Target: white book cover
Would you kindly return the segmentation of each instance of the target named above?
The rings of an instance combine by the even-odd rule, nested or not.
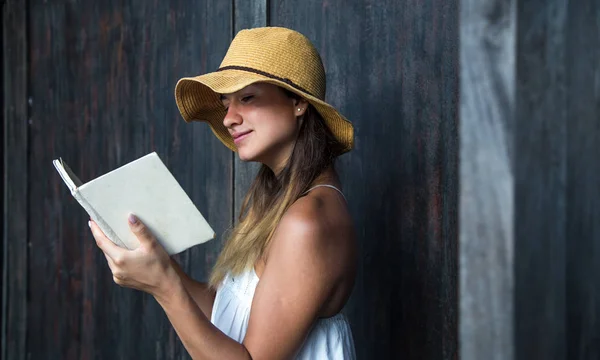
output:
[[[83,184],[62,159],[53,160],[53,164],[74,197],[103,231],[110,240],[119,246],[129,249],[134,249],[140,244],[130,229],[127,220],[130,213],[135,214],[152,232],[170,255],[179,253],[191,247],[215,238],[215,233],[203,216],[155,152],[153,152],[88,182]]]

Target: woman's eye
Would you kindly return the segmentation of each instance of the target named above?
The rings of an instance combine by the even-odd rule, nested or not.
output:
[[[241,99],[243,100],[241,101],[246,102],[252,99],[253,97],[253,95],[248,95],[250,96],[246,96]]]

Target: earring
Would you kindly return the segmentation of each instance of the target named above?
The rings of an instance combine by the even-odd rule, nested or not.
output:
[[[298,108],[297,111],[300,112],[301,110],[301,108]]]

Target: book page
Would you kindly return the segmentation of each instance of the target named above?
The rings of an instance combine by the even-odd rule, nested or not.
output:
[[[62,158],[52,161],[55,167],[61,177],[68,187],[72,194],[79,186],[83,184],[81,181],[62,160]]]

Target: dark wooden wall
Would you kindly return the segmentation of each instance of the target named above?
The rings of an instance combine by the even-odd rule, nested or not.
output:
[[[566,125],[566,176],[566,207],[561,210],[566,216],[566,235],[563,239],[566,248],[565,275],[566,311],[566,326],[561,334],[569,334],[562,341],[566,349],[566,357],[570,359],[600,359],[600,275],[600,203],[600,2],[591,0],[587,0],[580,3],[568,3],[565,39],[563,43],[565,55],[565,65],[564,92],[566,108],[563,120]]]
[[[2,353],[6,359],[174,359],[189,358],[161,309],[150,296],[114,285],[104,259],[88,234],[86,214],[72,198],[52,167],[51,160],[60,156],[86,181],[151,151],[156,151],[220,235],[231,225],[257,165],[242,163],[216,140],[205,124],[185,124],[176,110],[173,92],[176,79],[217,69],[233,35],[242,28],[268,25],[292,27],[308,36],[321,52],[328,74],[327,99],[356,124],[356,149],[338,161],[344,187],[360,237],[361,259],[356,288],[345,311],[351,320],[359,358],[449,359],[458,357],[457,231],[458,227],[458,5],[456,1],[335,0],[294,2],[288,1],[108,1],[8,0],[3,6],[5,105],[5,195],[4,232],[6,281],[4,285]],[[218,239],[177,256],[194,278],[204,281],[222,243]]]
[[[600,359],[600,193],[600,6],[597,0],[570,2],[560,0],[496,1],[462,0],[461,4],[460,41],[460,155],[460,354],[463,359]]]
[[[594,0],[575,2],[537,0],[517,5],[517,23],[524,35],[517,36],[517,62],[515,148],[515,192],[515,342],[517,358],[576,359],[596,359],[600,358],[600,232],[600,4]]]
[[[25,359],[27,312],[27,290],[28,283],[27,264],[28,238],[27,219],[28,179],[27,163],[29,146],[28,139],[28,120],[29,114],[27,93],[28,69],[27,53],[26,8],[22,3],[10,2],[3,4],[2,13],[3,57],[2,76],[4,81],[3,92],[3,164],[3,239],[2,256],[3,260],[2,293],[2,359]]]

